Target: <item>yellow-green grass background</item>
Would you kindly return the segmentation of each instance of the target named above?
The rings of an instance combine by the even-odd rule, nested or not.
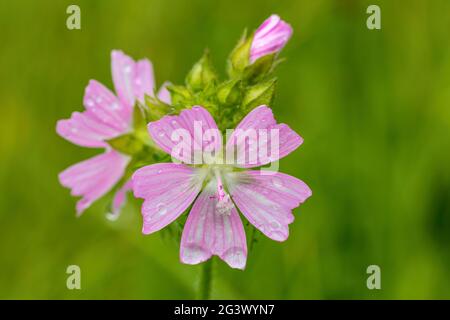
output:
[[[96,79],[112,88],[110,69],[110,50],[121,49],[135,58],[149,57],[154,64],[158,84],[168,80],[180,84],[191,66],[208,46],[222,76],[227,55],[245,27],[254,28],[271,13],[278,13],[294,27],[294,35],[282,54],[288,60],[278,68],[279,87],[273,108],[277,118],[287,123],[305,138],[304,145],[280,162],[280,170],[302,179],[313,189],[313,196],[295,212],[296,220],[290,227],[290,238],[281,244],[260,236],[248,258],[245,272],[231,269],[218,259],[214,260],[213,298],[262,299],[361,298],[365,299],[450,298],[450,57],[450,0],[418,1],[330,1],[238,1],[222,0],[120,1],[116,0],[82,1],[19,0],[0,2],[0,299],[24,298],[89,299],[112,298],[146,299],[195,298],[201,267],[179,263],[177,245],[158,234],[142,236],[138,201],[130,201],[120,219],[116,223],[104,219],[108,198],[98,202],[80,218],[75,217],[75,199],[58,183],[57,174],[70,165],[100,152],[74,146],[55,134],[56,121],[82,109],[83,91],[89,79]],[[379,4],[382,11],[382,29],[373,31],[366,29],[366,9],[369,4]],[[372,264],[380,265],[382,274],[382,289],[370,291],[366,286],[366,267]],[[72,264],[80,265],[82,291],[66,289],[66,267]],[[66,29],[66,7],[77,3],[81,8],[81,30]]]

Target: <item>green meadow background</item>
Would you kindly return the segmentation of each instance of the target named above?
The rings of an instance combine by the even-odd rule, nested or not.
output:
[[[313,196],[295,212],[296,220],[290,227],[290,238],[283,244],[261,236],[250,253],[246,271],[232,270],[218,259],[214,259],[212,298],[221,299],[412,299],[450,298],[450,41],[450,0],[418,1],[354,1],[346,0],[238,1],[222,0],[120,1],[116,0],[32,1],[0,1],[0,299],[194,299],[202,267],[179,264],[177,244],[159,234],[142,236],[138,201],[130,201],[120,219],[113,223],[104,218],[110,196],[98,202],[80,218],[75,217],[75,199],[58,183],[57,174],[70,165],[100,152],[75,146],[55,134],[55,122],[82,108],[82,98],[88,79],[96,79],[112,88],[110,69],[110,50],[121,49],[135,58],[147,57],[153,61],[158,84],[168,79],[178,84],[207,46],[217,67],[224,76],[225,59],[245,27],[256,28],[270,13],[278,13],[294,27],[294,35],[282,54],[288,60],[278,68],[279,87],[273,108],[278,119],[287,123],[304,137],[306,143],[280,163],[280,170],[303,179],[313,189]],[[369,4],[379,4],[382,11],[382,30],[366,29],[366,9]],[[67,290],[66,285],[66,267],[73,264],[81,267],[81,290]],[[81,6],[81,30],[67,30],[66,9],[71,3]],[[382,290],[368,290],[366,268],[373,263],[381,268]]]

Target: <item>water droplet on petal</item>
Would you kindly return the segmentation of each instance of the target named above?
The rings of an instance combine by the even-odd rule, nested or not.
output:
[[[157,214],[160,216],[162,216],[166,214],[167,212],[167,208],[164,203],[161,203],[157,205]]]
[[[94,103],[91,99],[87,99],[89,100],[86,100],[86,104],[88,107],[92,107],[94,104]]]
[[[100,104],[102,102],[102,98],[101,97],[97,97],[96,99],[96,103]]]
[[[282,225],[278,222],[274,220],[275,221],[270,222],[271,227],[274,229],[279,229],[281,226]]]
[[[279,188],[283,188],[284,186],[283,182],[280,178],[276,177],[275,176],[272,180],[272,183],[274,187]]]
[[[157,170],[157,174],[161,174],[162,173],[162,169],[158,169],[160,170]]]
[[[165,134],[165,132],[164,131],[160,131],[158,134],[159,137],[163,137]]]
[[[130,67],[132,66],[129,65],[125,66],[123,71],[126,73],[131,73],[132,68]]]
[[[143,83],[142,82],[141,78],[136,78],[135,80],[135,84],[139,86]]]

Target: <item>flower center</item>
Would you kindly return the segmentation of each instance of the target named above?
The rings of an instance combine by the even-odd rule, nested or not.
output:
[[[216,211],[221,215],[225,215],[229,216],[231,213],[231,211],[234,207],[234,205],[229,194],[225,191],[220,173],[218,169],[217,169],[213,172],[215,172],[215,176],[217,181],[217,189],[218,201],[216,205]]]

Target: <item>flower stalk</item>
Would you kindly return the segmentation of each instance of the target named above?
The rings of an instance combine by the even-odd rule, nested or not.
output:
[[[198,298],[202,300],[209,300],[211,297],[211,292],[213,276],[213,259],[210,259],[204,263],[202,267],[201,277],[200,281]]]

